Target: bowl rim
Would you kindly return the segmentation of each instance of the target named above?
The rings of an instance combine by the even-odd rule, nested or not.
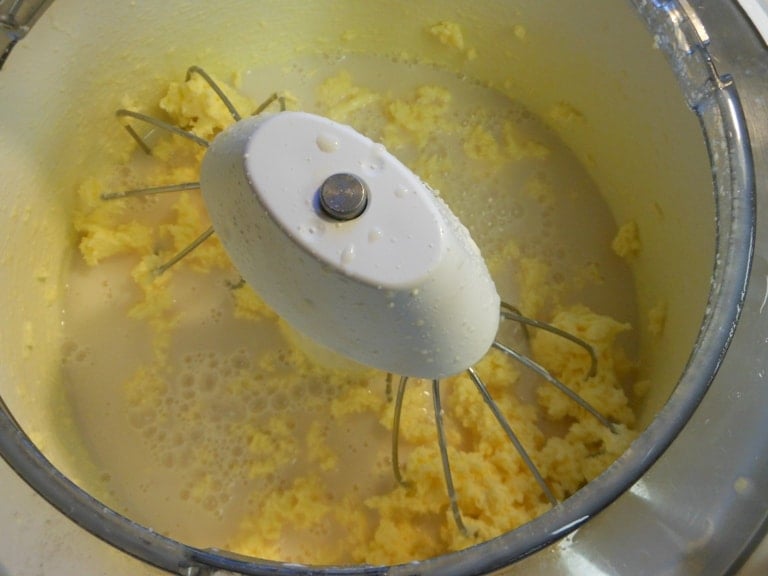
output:
[[[22,429],[0,396],[0,455],[41,496],[84,529],[129,554],[165,570],[190,576],[207,573],[210,568],[250,575],[292,576],[309,573],[329,576],[401,574],[438,574],[446,576],[489,573],[526,557],[564,537],[605,508],[629,488],[656,461],[677,436],[704,397],[723,360],[734,333],[744,302],[754,249],[756,225],[756,196],[754,168],[748,130],[736,85],[731,77],[719,74],[707,50],[704,31],[687,2],[675,0],[664,3],[633,0],[631,2],[667,56],[689,105],[699,118],[708,148],[712,168],[716,217],[716,249],[707,309],[694,347],[679,382],[655,418],[624,453],[599,476],[560,505],[515,530],[469,548],[430,559],[391,566],[311,566],[262,560],[215,549],[196,548],[159,534],[111,509],[67,479],[40,451]],[[704,85],[695,82],[703,73],[707,81]],[[724,146],[727,154],[717,153]]]

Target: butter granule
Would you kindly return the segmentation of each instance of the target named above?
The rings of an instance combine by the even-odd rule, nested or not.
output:
[[[620,257],[630,260],[635,258],[640,254],[642,247],[640,237],[638,223],[634,220],[629,220],[622,225],[619,229],[611,244],[612,250]]]

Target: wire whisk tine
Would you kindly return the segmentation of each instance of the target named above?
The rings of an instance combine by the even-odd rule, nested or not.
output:
[[[226,95],[221,87],[212,78],[205,70],[198,66],[194,65],[188,68],[186,75],[186,81],[189,81],[192,75],[196,74],[203,78],[203,79],[216,94],[228,110],[230,114],[235,121],[240,121],[242,117],[227,95]]]
[[[274,92],[252,112],[252,116],[257,116],[265,111],[270,105],[276,101],[278,102],[280,112],[285,112],[287,104],[285,96]]]
[[[594,348],[587,342],[571,333],[561,329],[553,325],[524,316],[517,308],[507,303],[501,302],[501,313],[502,319],[517,322],[525,327],[530,326],[546,331],[565,339],[575,344],[585,350],[590,355],[591,364],[587,379],[596,376],[598,359]],[[528,332],[526,328],[526,336],[528,336]]]
[[[101,194],[100,197],[103,200],[112,200],[130,197],[143,196],[183,191],[197,190],[201,187],[199,182],[189,182],[170,185],[132,189],[118,192],[106,192]]]
[[[188,131],[182,129],[172,124],[156,118],[149,115],[125,109],[120,109],[116,111],[117,118],[131,118],[187,139],[205,148],[209,146],[208,141]],[[122,124],[126,130],[142,149],[146,153],[152,155],[152,149],[148,142],[129,124]]]
[[[152,127],[187,139],[205,148],[210,144],[207,140],[177,126],[146,114],[126,109],[120,109],[116,111],[116,116],[121,119],[127,118],[148,124]],[[123,198],[192,190],[200,188],[200,182],[187,182],[170,185],[139,188],[116,192],[108,192],[101,195],[101,200],[113,200]],[[198,75],[204,80],[226,107],[235,122],[240,121],[242,117],[232,102],[227,96],[219,84],[200,66],[190,66],[187,70],[185,80],[189,81],[193,75]],[[154,270],[154,275],[161,275],[193,251],[214,234],[214,230],[211,226],[187,246],[169,260]],[[152,149],[146,137],[142,137],[130,123],[122,122],[124,128],[146,154],[152,155]],[[276,93],[262,106],[266,108],[272,101],[279,100],[281,104],[281,109],[285,110],[285,100]]]
[[[529,470],[549,502],[552,506],[556,506],[559,502],[553,493],[548,484],[531,458],[529,454],[496,403],[493,399],[485,384],[473,367],[469,367],[467,372],[488,407]]]
[[[158,276],[164,273],[193,251],[214,234],[214,228],[211,226],[188,245],[169,260],[163,264],[157,267],[154,271],[155,275]]]
[[[435,421],[437,432],[438,443],[444,477],[452,514],[456,525],[460,531],[464,536],[468,536],[468,531],[462,517],[454,484],[449,459],[448,448],[443,419],[443,412],[440,393],[440,380],[434,379],[432,382],[432,390]]]
[[[210,144],[207,140],[179,127],[149,115],[126,109],[119,109],[115,114],[120,118],[131,118],[190,140],[203,147],[207,148]],[[234,121],[239,121],[243,118],[232,102],[217,82],[200,66],[191,66],[187,69],[185,80],[189,81],[194,74],[200,76],[213,91],[228,110]],[[145,153],[152,155],[152,149],[146,138],[141,136],[130,124],[123,123],[124,127]]]
[[[407,384],[409,379],[404,375],[400,379],[397,391],[394,408],[392,438],[391,457],[394,476],[399,485],[406,486],[409,484],[404,480],[401,472],[399,458],[399,436],[402,408]]]
[[[566,395],[577,404],[588,412],[613,433],[617,433],[614,424],[604,416],[587,401],[558,379],[551,374],[547,369],[528,357],[504,345],[497,341],[491,346],[519,362],[529,369],[539,375]]]

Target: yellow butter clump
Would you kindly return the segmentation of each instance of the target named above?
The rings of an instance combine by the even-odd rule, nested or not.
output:
[[[634,220],[630,220],[623,224],[619,229],[611,244],[612,250],[620,257],[628,259],[632,259],[636,257],[640,254],[642,247],[640,237],[638,223]]]

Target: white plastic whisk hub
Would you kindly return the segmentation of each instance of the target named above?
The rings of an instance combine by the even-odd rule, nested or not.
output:
[[[202,162],[200,185],[213,226],[239,272],[264,300],[292,326],[319,343],[358,362],[400,375],[439,379],[462,371],[486,355],[498,330],[500,298],[483,259],[469,232],[436,194],[386,149],[351,128],[323,117],[301,112],[283,112],[242,119],[214,139]]]

